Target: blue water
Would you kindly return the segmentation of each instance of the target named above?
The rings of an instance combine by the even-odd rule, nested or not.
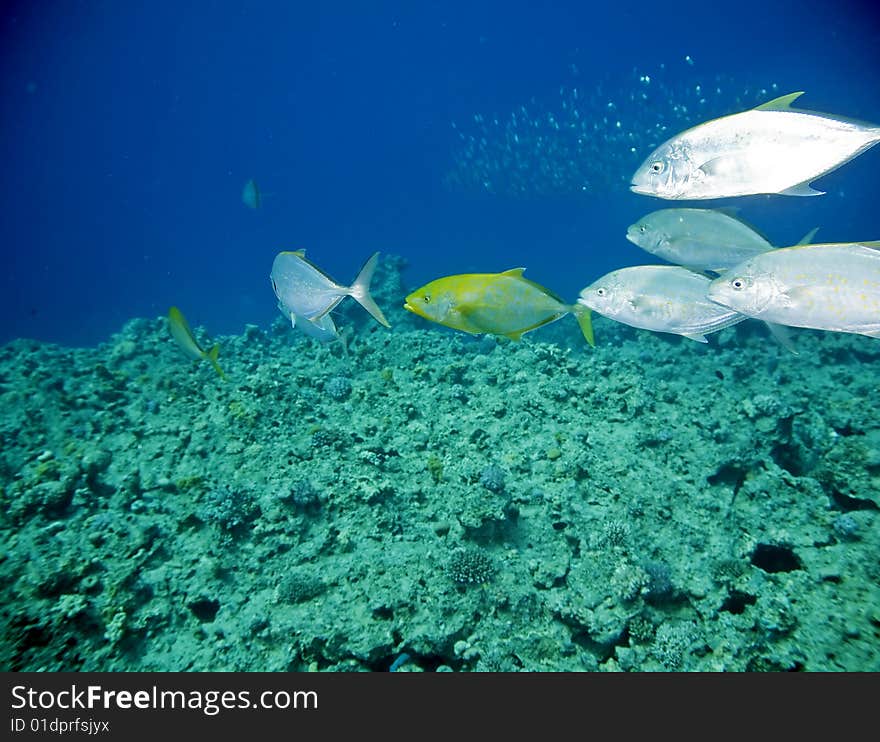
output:
[[[460,142],[453,124],[496,112],[503,117],[533,99],[543,109],[558,104],[561,85],[589,91],[632,70],[666,70],[666,83],[685,91],[696,77],[723,75],[753,89],[775,83],[780,93],[807,90],[799,106],[880,122],[880,14],[873,3],[850,1],[705,3],[616,2],[601,10],[586,2],[321,2],[45,2],[4,2],[0,20],[0,238],[4,269],[0,285],[0,343],[19,336],[76,345],[100,343],[131,317],[163,315],[173,303],[212,334],[239,332],[247,322],[266,326],[277,314],[267,274],[277,250],[306,248],[312,260],[346,283],[374,249],[406,256],[410,286],[450,273],[527,266],[529,276],[572,300],[580,289],[613,267],[653,261],[624,239],[626,226],[644,213],[670,204],[616,189],[511,195],[450,186],[447,179]],[[759,197],[736,200],[744,216],[777,243],[793,242],[816,225],[823,241],[879,239],[880,153],[878,147],[821,180],[822,198]],[[251,211],[241,202],[241,188],[252,177],[266,194],[262,208]]]

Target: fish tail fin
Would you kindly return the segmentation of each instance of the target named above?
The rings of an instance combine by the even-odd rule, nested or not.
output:
[[[218,362],[219,348],[219,344],[215,344],[205,355],[215,370],[224,381],[226,377]]]
[[[583,335],[590,346],[595,347],[594,337],[591,319],[591,310],[583,305],[579,304],[572,305],[571,311],[577,320]]]
[[[349,295],[353,298],[377,320],[381,324],[386,327],[390,328],[390,324],[370,294],[369,287],[376,265],[379,253],[375,252],[367,261],[364,265],[353,283],[349,289]]]

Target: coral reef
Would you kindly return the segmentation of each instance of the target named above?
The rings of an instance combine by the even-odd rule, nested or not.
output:
[[[164,320],[133,319],[104,346],[70,349],[21,339],[0,348],[0,527],[3,541],[0,657],[6,670],[387,670],[405,653],[404,671],[507,671],[880,670],[880,447],[879,342],[865,337],[799,331],[796,356],[775,345],[757,322],[723,330],[707,346],[596,320],[597,348],[585,348],[574,323],[557,323],[517,343],[421,327],[394,308],[402,294],[397,263],[376,279],[376,296],[395,328],[389,333],[353,307],[344,311],[342,341],[321,346],[281,322],[220,339],[225,382],[207,365],[192,365],[169,338]]]

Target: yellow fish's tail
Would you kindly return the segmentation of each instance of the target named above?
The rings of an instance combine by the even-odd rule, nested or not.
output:
[[[361,304],[378,322],[386,327],[390,328],[390,324],[385,317],[381,310],[375,302],[369,292],[369,286],[373,276],[379,253],[375,252],[364,265],[353,283],[349,289],[349,295]]]
[[[590,346],[595,347],[594,337],[591,319],[591,310],[580,303],[572,306],[571,311],[577,320],[583,335]]]
[[[205,355],[215,370],[224,381],[226,377],[218,362],[219,344],[215,344]]]

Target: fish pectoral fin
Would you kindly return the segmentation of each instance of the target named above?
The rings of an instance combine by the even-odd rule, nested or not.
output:
[[[798,351],[795,349],[789,327],[775,323],[765,322],[766,326],[776,341],[792,354],[798,355]]]
[[[639,313],[649,311],[661,310],[671,302],[662,298],[643,295],[645,296],[635,296],[628,300],[627,302],[633,311]]]
[[[776,111],[787,111],[791,110],[791,104],[805,92],[803,90],[776,98],[755,107],[753,110]]]
[[[497,334],[490,328],[483,327],[479,322],[475,322],[472,316],[472,312],[466,308],[458,308],[450,310],[446,321],[441,321],[438,323],[472,334]]]
[[[709,160],[702,164],[698,169],[706,175],[712,177],[726,177],[735,171],[739,158],[727,155],[717,157]]]
[[[824,195],[825,192],[814,189],[807,183],[802,183],[779,192],[781,195],[798,196],[815,196]]]
[[[812,301],[815,299],[815,294],[809,286],[798,286],[791,287],[779,293],[774,303],[781,308],[796,308]]]

